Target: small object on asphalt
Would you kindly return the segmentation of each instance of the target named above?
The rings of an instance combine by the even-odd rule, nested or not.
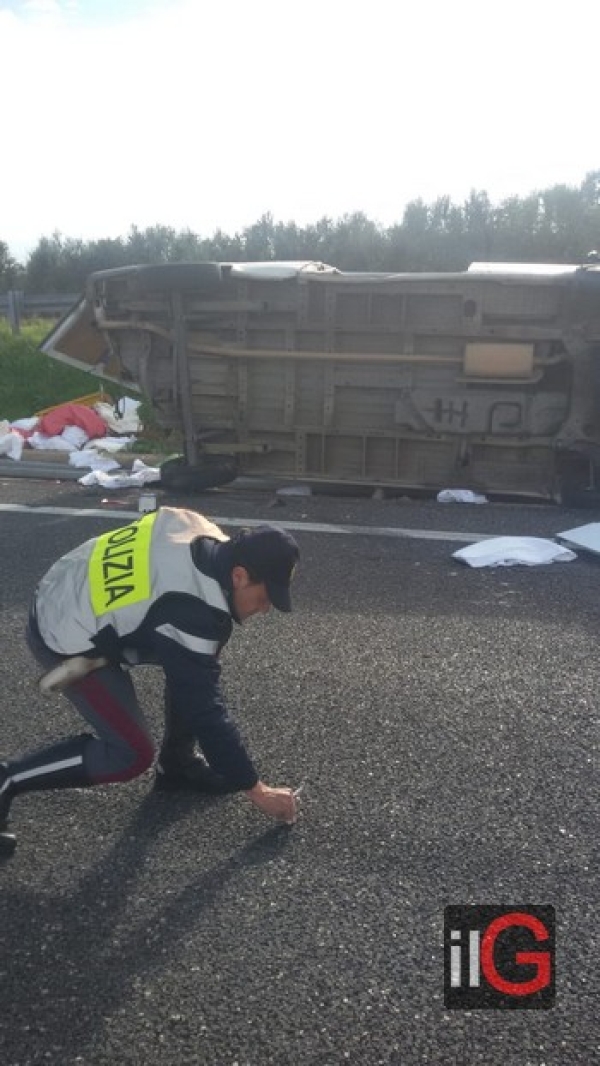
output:
[[[446,489],[440,491],[437,496],[437,502],[444,503],[454,502],[480,504],[487,503],[489,499],[484,495],[475,493],[471,490],[465,489]]]
[[[138,502],[138,511],[141,513],[149,513],[155,511],[157,508],[157,498],[155,494],[148,493],[140,494]]]

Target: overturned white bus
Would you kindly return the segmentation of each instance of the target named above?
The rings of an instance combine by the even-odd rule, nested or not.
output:
[[[317,483],[376,486],[396,490],[468,487],[489,493],[575,501],[594,491],[596,463],[600,458],[600,265],[547,266],[476,264],[463,273],[410,274],[344,273],[320,263],[182,263],[159,266],[134,266],[91,274],[83,298],[56,326],[41,346],[49,355],[138,388],[152,401],[162,425],[182,429],[186,456],[164,469],[163,480],[180,488],[201,488],[245,474]]]

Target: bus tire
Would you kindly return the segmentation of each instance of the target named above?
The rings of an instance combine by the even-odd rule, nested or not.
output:
[[[209,489],[230,483],[236,478],[238,472],[236,463],[232,460],[220,459],[213,461],[205,461],[197,465],[192,466],[182,457],[177,457],[165,461],[161,466],[161,486],[171,492],[196,493],[201,493]]]

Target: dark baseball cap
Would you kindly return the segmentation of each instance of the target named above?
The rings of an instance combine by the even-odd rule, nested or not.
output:
[[[288,612],[292,610],[290,586],[299,557],[299,547],[294,538],[287,532],[281,528],[269,525],[263,525],[250,529],[243,529],[233,540],[233,565],[240,565],[247,569],[253,579],[264,583],[272,605],[280,611]]]

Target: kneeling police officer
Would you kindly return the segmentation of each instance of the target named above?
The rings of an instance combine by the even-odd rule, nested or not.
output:
[[[44,692],[62,690],[92,730],[36,752],[0,764],[0,854],[11,855],[17,841],[7,825],[12,799],[28,791],[84,787],[129,780],[148,770],[154,761],[154,746],[131,680],[130,669],[139,664],[160,664],[165,674],[165,732],[156,767],[156,787],[166,790],[184,789],[215,794],[243,791],[261,811],[291,825],[296,819],[296,799],[291,788],[272,788],[261,781],[224,702],[220,687],[219,654],[231,635],[234,620],[240,623],[273,607],[285,612],[291,611],[290,584],[300,553],[295,539],[281,528],[266,525],[244,530],[231,539],[208,519],[190,510],[164,507],[130,524],[87,541],[58,560],[41,580],[32,602],[27,631],[29,647],[46,672],[39,685]]]

